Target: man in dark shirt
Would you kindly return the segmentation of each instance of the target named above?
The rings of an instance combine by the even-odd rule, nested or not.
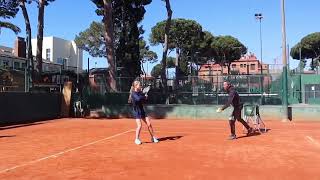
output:
[[[251,135],[249,134],[253,133],[253,128],[252,128],[242,119],[241,115],[241,111],[243,107],[243,105],[244,104],[240,103],[240,98],[238,93],[232,85],[228,82],[224,82],[223,87],[224,85],[224,90],[228,93],[229,97],[227,103],[222,107],[217,110],[217,112],[221,112],[227,108],[231,105],[234,107],[233,111],[229,119],[230,128],[231,130],[231,134],[229,138],[231,140],[236,139],[235,128],[235,121],[237,120],[241,123],[242,123],[245,128],[246,128],[248,132],[247,135]]]

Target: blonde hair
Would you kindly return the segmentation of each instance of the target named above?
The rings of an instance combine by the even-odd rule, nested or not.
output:
[[[140,86],[140,81],[135,80],[132,84],[132,86],[131,86],[128,100],[128,103],[132,103],[132,94],[135,89],[139,84]]]
[[[133,90],[139,85],[141,84],[140,81],[135,80],[132,84],[132,87],[130,87],[134,89]]]

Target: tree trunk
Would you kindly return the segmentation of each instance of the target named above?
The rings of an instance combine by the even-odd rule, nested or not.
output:
[[[168,45],[169,33],[171,25],[172,13],[170,2],[170,0],[165,0],[167,13],[167,19],[165,29],[165,40],[163,50],[163,54],[161,63],[162,65],[161,74],[161,78],[163,86],[164,86],[165,92],[167,92],[167,79],[166,74],[167,60],[168,48],[169,50]]]
[[[311,62],[311,70],[313,71],[315,69],[314,60],[312,57]]]
[[[143,85],[146,86],[147,75],[145,71],[144,67],[143,63],[144,64],[142,60],[141,63],[142,71],[144,75]],[[147,61],[146,60],[146,62],[147,62]]]
[[[176,82],[175,84],[177,88],[179,86],[180,74],[181,74],[180,71],[180,67],[179,63],[180,57],[180,49],[178,48],[176,48],[176,53],[175,68],[175,73],[176,79],[175,77],[176,81]]]
[[[36,57],[38,74],[39,75],[37,79],[40,80],[40,79],[42,72],[42,58],[43,42],[43,38],[44,20],[44,15],[45,1],[47,0],[39,0],[39,4],[38,21],[38,25],[37,42],[37,50]]]
[[[103,0],[104,6],[104,16],[103,20],[106,32],[105,31],[106,49],[107,55],[107,59],[109,66],[109,78],[108,82],[110,89],[110,91],[116,92],[117,91],[116,82],[116,78],[115,74],[116,70],[116,65],[114,53],[114,30],[113,26],[112,9],[112,2],[113,1]]]
[[[32,39],[31,32],[31,27],[29,18],[27,10],[25,4],[25,0],[20,0],[20,7],[22,11],[24,17],[26,28],[26,43],[27,53],[26,58],[28,59],[30,64],[27,64],[27,68],[30,65],[31,65],[31,78],[33,81],[34,77],[34,63],[32,53],[32,48],[31,37]]]
[[[141,65],[143,74],[146,75],[146,72],[144,68],[144,64],[143,66],[144,62],[142,61],[141,60]],[[146,62],[147,62],[147,61],[146,60]]]

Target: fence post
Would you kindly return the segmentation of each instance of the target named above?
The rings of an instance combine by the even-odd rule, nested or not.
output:
[[[24,69],[24,86],[25,92],[28,92],[28,83],[27,85],[28,80],[27,69],[26,70],[27,65]]]

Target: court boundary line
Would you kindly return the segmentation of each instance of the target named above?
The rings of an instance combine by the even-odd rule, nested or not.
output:
[[[310,136],[306,136],[306,139],[312,144],[319,148],[320,148],[320,143],[314,139]]]
[[[229,130],[229,123],[225,128],[219,127],[206,128],[202,128],[186,127],[173,128],[169,127],[169,128],[165,126],[154,126],[155,132],[157,131],[161,131],[162,129],[171,130]],[[312,129],[291,129],[292,131],[301,133],[306,132],[315,131]],[[266,128],[269,129],[271,131],[283,131],[284,128],[276,128],[268,127],[270,128]],[[239,129],[240,127],[241,126],[240,124],[238,128],[237,126],[236,129]],[[261,129],[263,129],[262,127]]]
[[[32,165],[38,162],[51,158],[57,158],[62,155],[67,153],[70,152],[86,147],[106,140],[112,139],[119,136],[135,131],[136,130],[131,129],[124,132],[113,135],[105,138],[88,143],[72,148],[56,153],[51,155],[47,156],[34,160],[11,167],[6,169],[0,170],[0,174],[5,173],[12,170],[30,165]]]

